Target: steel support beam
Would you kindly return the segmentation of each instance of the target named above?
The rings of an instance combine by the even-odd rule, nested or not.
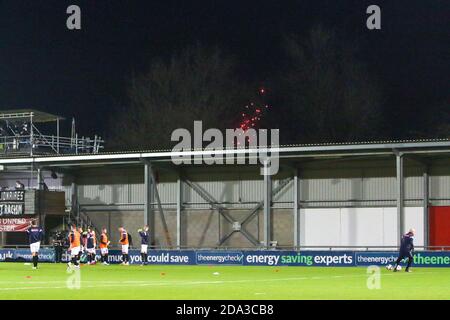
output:
[[[242,223],[241,222],[241,227],[239,231],[235,230],[231,231],[228,235],[226,235],[219,240],[219,245],[223,244],[233,233],[238,232],[242,233],[247,239],[255,245],[259,245],[259,241],[244,228]],[[222,211],[219,211],[224,218],[232,225],[235,222],[233,218],[225,211],[220,210]]]
[[[251,210],[251,211],[249,215],[242,221],[242,225],[246,224],[247,223],[257,214],[260,209],[264,207],[264,200],[260,202]],[[272,191],[272,198],[273,198],[287,186],[292,180],[292,178],[287,178],[289,179],[282,180]]]
[[[79,213],[78,212],[78,195],[77,184],[74,176],[72,174],[71,191],[71,209],[69,213],[69,220],[75,219],[78,218]]]
[[[34,138],[34,131],[33,116],[33,112],[31,112],[30,115],[30,155],[33,156]]]
[[[181,215],[183,208],[183,182],[180,177],[178,177],[177,182],[177,214],[176,218],[177,230],[177,248],[180,249],[183,244],[181,239],[182,235],[181,233],[182,228],[181,223]]]
[[[263,224],[264,224],[263,235],[264,246],[268,248],[270,246],[271,236],[271,216],[272,194],[272,181],[271,176],[269,173],[268,164],[267,160],[264,164],[264,195]]]
[[[295,173],[293,180],[293,209],[294,233],[293,246],[295,247],[299,247],[300,245],[300,212],[299,208],[300,196],[300,183],[298,170],[296,170]]]
[[[407,160],[412,160],[422,165],[423,167],[422,179],[423,183],[423,198],[422,196],[423,201],[422,205],[423,209],[423,231],[422,229],[424,240],[424,245],[425,247],[429,245],[429,169],[431,165],[431,161],[425,158],[422,158],[416,155],[404,154],[403,157],[409,159]]]
[[[44,195],[43,193],[39,193],[37,198],[38,216],[39,225],[45,230],[45,214],[42,209],[43,207]],[[37,167],[37,188],[38,190],[42,190],[42,180],[43,182],[42,172],[40,167]],[[30,180],[29,185],[29,186],[33,186],[33,180]]]
[[[168,247],[172,247],[172,243],[170,235],[167,224],[165,219],[165,215],[162,206],[158,190],[157,191],[156,181],[152,172],[152,181],[154,194],[157,201],[158,210],[160,214],[161,222],[163,226],[163,229],[167,243]]]
[[[57,152],[59,155],[60,151],[60,123],[59,116],[56,120],[57,132]]]
[[[44,189],[43,186],[43,181],[42,172],[41,168],[37,168],[37,188],[38,190],[42,190]]]
[[[429,245],[429,167],[425,165],[423,173],[423,213],[424,225],[423,229],[424,235],[424,245],[425,247]]]
[[[160,198],[155,177],[152,166],[150,162],[146,161],[147,168],[150,181],[152,186],[151,189],[156,200],[161,221],[163,227],[163,231],[167,242],[168,247],[172,247],[172,243],[165,217]],[[154,221],[154,216],[153,219]]]
[[[225,208],[209,194],[199,186],[193,182],[187,179],[184,179],[184,182],[190,187],[203,199],[210,204],[213,209],[220,210],[224,210]]]
[[[155,245],[155,219],[154,210],[152,205],[154,196],[153,189],[153,185],[151,175],[151,168],[149,163],[144,163],[144,188],[145,192],[144,203],[144,224],[148,225],[149,229],[149,238],[151,246]]]
[[[397,236],[398,245],[400,245],[400,240],[405,231],[404,218],[404,174],[403,165],[404,159],[403,154],[399,152],[395,152],[396,158],[396,180],[397,202],[397,216],[398,238]]]
[[[232,225],[236,221],[226,212],[226,208],[221,205],[209,194],[199,186],[185,178],[185,183],[191,187],[197,194],[210,204],[213,209],[217,210],[220,215],[229,223]],[[241,228],[239,231],[235,230],[232,231],[220,239],[219,240],[218,245],[221,245],[228,239],[236,232],[241,232],[249,241],[255,245],[260,245],[257,239],[244,229],[243,222],[241,222]]]

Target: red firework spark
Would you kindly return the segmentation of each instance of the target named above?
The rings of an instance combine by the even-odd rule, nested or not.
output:
[[[261,102],[259,103],[251,102],[247,105],[245,107],[243,112],[241,112],[241,119],[238,127],[242,129],[244,133],[251,129],[258,129],[262,119],[266,114],[269,108],[269,105],[264,103],[264,98],[266,94],[267,90],[262,87],[258,91]],[[237,141],[237,145],[241,145],[239,141]],[[247,142],[251,142],[247,138]]]

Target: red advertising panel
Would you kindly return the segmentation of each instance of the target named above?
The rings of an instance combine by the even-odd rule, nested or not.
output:
[[[433,246],[450,246],[450,206],[434,206],[429,208],[429,215],[430,231],[429,229],[430,245]]]
[[[0,218],[0,232],[24,232],[30,227],[30,223],[32,219],[26,218]]]

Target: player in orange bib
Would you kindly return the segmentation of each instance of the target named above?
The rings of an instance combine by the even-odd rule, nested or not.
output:
[[[120,238],[119,244],[120,242],[122,249],[122,264],[125,265],[129,265],[129,254],[128,256],[129,245],[128,232],[121,226],[120,228],[119,226]]]
[[[108,260],[108,247],[110,243],[110,242],[108,239],[107,233],[107,229],[106,228],[102,228],[102,233],[100,237],[100,242],[101,258],[101,262],[105,265],[109,265]]]
[[[70,250],[71,260],[68,264],[68,268],[79,268],[78,257],[80,250],[81,240],[81,236],[75,225],[71,225],[71,231],[69,235]]]
[[[78,254],[77,259],[78,263],[80,263],[81,259],[82,256],[85,251],[86,237],[86,233],[84,232],[82,227],[80,227],[77,229],[80,236],[80,250]]]

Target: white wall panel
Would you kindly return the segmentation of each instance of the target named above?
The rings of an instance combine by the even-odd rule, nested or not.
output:
[[[396,208],[344,208],[314,209],[301,209],[301,246],[396,246],[399,235],[397,233],[397,215]],[[415,243],[418,247],[423,245],[423,211],[422,207],[407,207],[405,210],[405,223],[407,228],[414,227],[417,232]]]
[[[382,208],[344,208],[340,210],[341,220],[341,233],[340,246],[352,246],[356,245],[367,246],[371,246],[384,245],[383,236],[383,212]]]
[[[340,227],[341,223],[340,218],[340,209],[336,208],[332,209],[309,209],[301,210],[299,214],[304,215],[302,226],[300,226],[304,242],[300,244],[302,245],[321,246],[340,245]]]
[[[405,210],[405,223],[406,231],[411,228],[416,229],[415,241],[414,242],[416,246],[424,246],[424,222],[423,207],[406,207]]]
[[[388,208],[384,207],[386,208],[381,208],[383,212],[383,243],[387,246],[397,246],[398,239],[397,218],[397,210],[398,209],[390,207]]]

